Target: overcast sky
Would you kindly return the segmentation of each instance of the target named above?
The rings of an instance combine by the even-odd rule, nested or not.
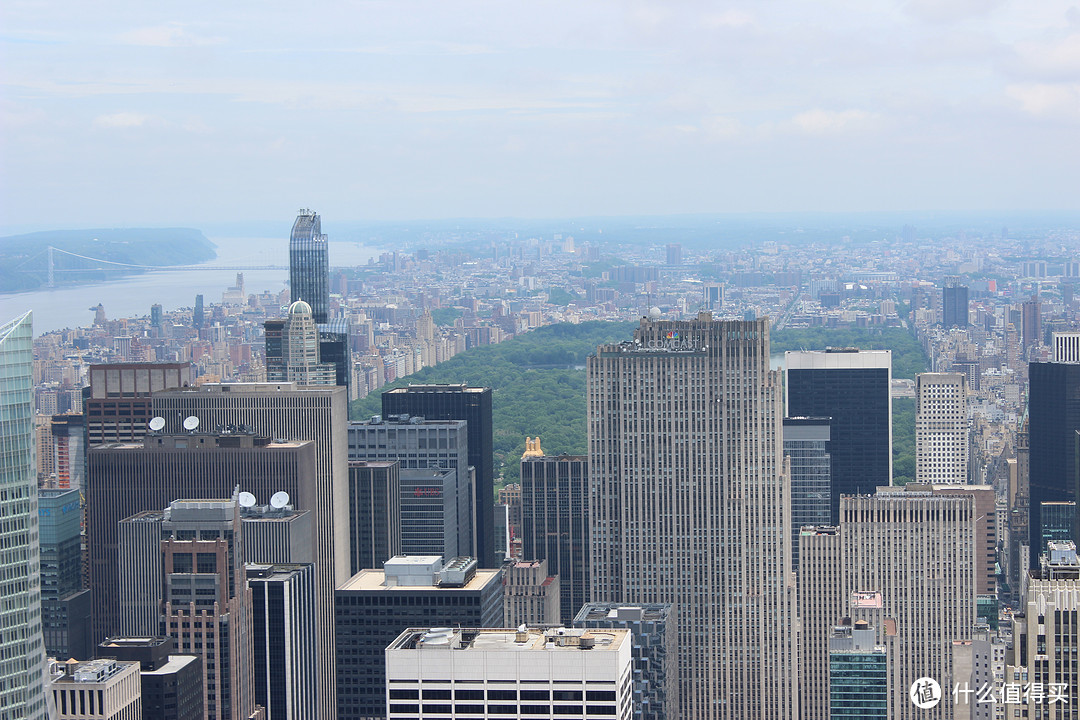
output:
[[[344,220],[501,216],[543,217],[694,212],[973,209],[1080,209],[1080,2],[982,0],[761,0],[754,2],[531,0],[408,2],[157,2],[5,0],[0,7],[0,143],[0,227],[28,229],[85,225],[127,226],[292,218],[303,205]]]

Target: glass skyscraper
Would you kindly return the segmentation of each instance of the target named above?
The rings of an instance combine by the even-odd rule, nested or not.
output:
[[[329,273],[327,236],[321,233],[321,217],[313,211],[302,208],[291,230],[289,253],[290,261],[290,295],[292,301],[303,300],[311,306],[315,323],[322,324],[327,322],[329,301]]]
[[[38,515],[32,387],[32,313],[28,312],[0,326],[0,516],[4,521],[4,551],[0,556],[0,704],[0,718],[45,720],[47,716],[44,691],[45,663],[41,619],[39,564]]]

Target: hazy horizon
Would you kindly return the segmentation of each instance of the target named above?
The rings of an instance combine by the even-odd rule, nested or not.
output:
[[[8,229],[229,223],[237,218],[287,218],[302,203],[347,222],[415,222],[452,218],[554,218],[776,212],[909,212],[1080,210],[1080,10],[1067,1],[955,0],[725,2],[643,0],[514,4],[483,0],[398,2],[218,4],[199,1],[172,8],[114,1],[84,6],[48,1],[3,5],[0,56],[7,70],[0,84],[0,127],[4,140],[0,226]]]

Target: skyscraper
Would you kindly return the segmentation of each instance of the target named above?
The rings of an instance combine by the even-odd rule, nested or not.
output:
[[[339,715],[340,720],[356,720],[386,717],[387,676],[385,670],[385,650],[388,644],[408,627],[503,627],[503,588],[501,572],[494,570],[478,570],[474,558],[449,558],[444,566],[442,558],[430,556],[398,556],[385,563],[384,569],[364,569],[336,590],[337,668]]]
[[[840,528],[817,534],[803,534],[800,555],[800,580],[803,632],[799,661],[808,674],[800,679],[807,704],[801,708],[803,720],[826,720],[828,703],[819,690],[828,684],[829,632],[843,616],[855,618],[868,608],[859,607],[863,594],[875,598],[879,642],[894,632],[898,659],[890,671],[891,719],[952,718],[946,698],[935,710],[919,710],[908,698],[909,689],[919,677],[937,678],[942,688],[953,688],[952,642],[970,640],[976,621],[976,603],[985,537],[975,492],[965,493],[959,489],[910,485],[900,488],[882,488],[874,495],[842,498]]]
[[[290,294],[292,301],[303,300],[311,306],[315,323],[326,323],[328,318],[329,302],[329,273],[327,236],[321,233],[321,217],[316,213],[307,209],[301,209],[292,228],[289,247],[290,267]]]
[[[266,321],[267,382],[294,382],[301,386],[331,386],[337,384],[334,364],[322,362],[320,355],[319,333],[313,318],[311,305],[303,300],[296,300],[289,307],[285,321]],[[281,323],[280,334],[276,333],[277,323]],[[274,356],[275,350],[280,355]]]
[[[428,420],[418,417],[392,415],[365,422],[350,422],[348,428],[350,461],[396,461],[399,492],[398,512],[400,516],[399,534],[402,554],[450,556],[469,555],[474,550],[472,473],[468,463],[468,444],[467,423],[463,420]],[[352,520],[362,520],[362,514]]]
[[[401,554],[401,527],[400,464],[396,461],[349,461],[350,505],[351,569],[354,574],[363,569],[376,569],[393,556]]]
[[[548,560],[549,571],[560,578],[561,602],[560,612],[562,624],[570,625],[580,609],[590,599],[588,485],[588,458],[584,456],[544,456],[536,439],[536,450],[526,452],[521,461],[521,517],[522,556],[529,559]]]
[[[1080,429],[1080,363],[1032,362],[1029,366],[1028,428],[1029,450],[1029,513],[1028,524],[1031,567],[1037,567],[1039,554],[1046,551],[1041,542],[1042,533],[1041,504],[1048,502],[1077,501],[1077,433]]]
[[[318,717],[316,665],[309,661],[316,649],[313,565],[307,564],[262,565],[247,564],[246,569],[248,586],[252,594],[252,632],[255,700],[266,710],[265,720],[286,720]]]
[[[223,384],[205,383],[197,390],[164,393],[154,396],[154,412],[167,420],[166,431],[180,431],[180,422],[184,417],[196,415],[205,427],[246,425],[271,438],[312,441],[315,446],[314,479],[317,507],[298,504],[301,509],[315,510],[317,531],[316,594],[318,606],[319,644],[320,718],[336,718],[336,709],[333,661],[333,614],[328,608],[332,601],[333,589],[349,578],[348,454],[347,443],[347,401],[345,388],[313,387],[301,388],[291,383],[245,383]],[[255,493],[264,502],[267,495]]]
[[[830,494],[831,490],[829,445],[830,441],[830,418],[783,418],[783,452],[790,462],[792,520],[791,527],[793,567],[797,569],[799,556],[798,550],[799,536],[802,527],[828,525],[830,520]]]
[[[490,388],[470,387],[463,385],[412,385],[387,391],[382,396],[383,415],[404,414],[420,416],[430,420],[465,420],[468,424],[468,463],[475,468],[474,503],[474,532],[477,544],[476,556],[482,568],[498,567],[495,556],[492,507],[494,503],[492,392]]]
[[[840,496],[844,494],[872,494],[878,486],[892,485],[891,351],[863,351],[852,348],[830,348],[823,352],[788,351],[785,356],[788,417],[830,417],[831,525],[838,522]]]
[[[684,720],[797,717],[795,587],[791,576],[790,481],[783,469],[781,384],[779,374],[769,369],[769,321],[715,321],[708,312],[691,321],[663,321],[654,313],[641,321],[632,341],[600,346],[587,363],[592,593],[593,602],[672,603],[679,609],[679,711]]]
[[[0,326],[0,481],[0,515],[4,523],[4,551],[0,559],[0,676],[0,717],[46,719],[45,662],[41,621],[38,528],[38,503],[33,422],[33,382],[32,313],[28,312]]]
[[[920,483],[937,483],[964,484],[968,482],[969,437],[966,375],[958,373],[921,373],[916,376],[916,418],[915,422],[916,468],[915,480]]]
[[[945,329],[956,327],[963,328],[968,327],[969,321],[968,287],[959,284],[959,278],[952,277],[946,279],[945,285],[942,291],[942,324]]]
[[[39,523],[42,624],[46,652],[50,657],[65,658],[89,658],[93,652],[91,640],[91,604],[90,591],[83,586],[81,538],[81,511],[80,492],[75,489],[40,489],[39,494]]]

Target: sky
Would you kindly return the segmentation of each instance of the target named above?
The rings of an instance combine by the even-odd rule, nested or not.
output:
[[[988,0],[778,0],[742,2],[624,0],[313,2],[69,2],[5,0],[0,13],[0,229],[25,230],[86,226],[180,225],[292,218],[301,206],[349,221],[476,217],[542,217],[737,212],[1080,209],[1080,2]]]

